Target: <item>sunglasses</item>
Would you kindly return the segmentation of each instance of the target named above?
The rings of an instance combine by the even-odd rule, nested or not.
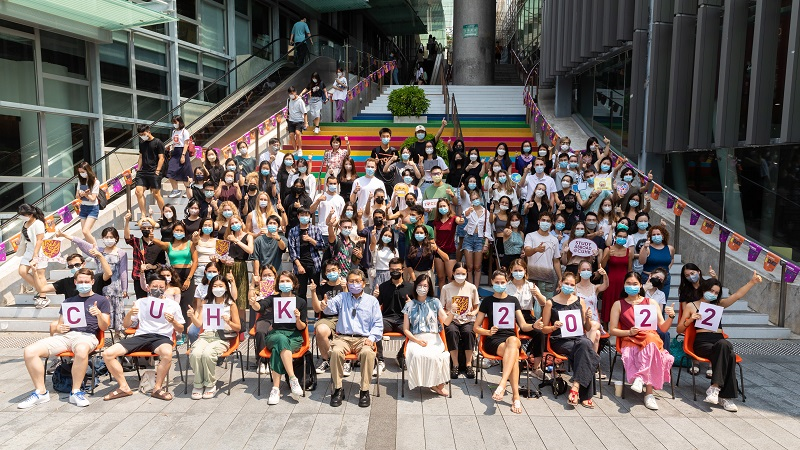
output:
[[[75,263],[77,264],[67,265],[68,270],[69,269],[76,269],[81,267],[81,263]]]

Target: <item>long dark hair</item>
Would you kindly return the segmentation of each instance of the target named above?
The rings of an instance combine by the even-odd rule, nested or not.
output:
[[[172,121],[173,123],[176,122],[178,123],[178,130],[181,130],[185,128],[185,124],[181,116],[179,115],[177,115],[172,117]]]
[[[213,286],[216,281],[222,281],[226,288],[226,291],[223,296],[225,305],[229,305],[233,303],[234,300],[232,296],[230,291],[231,287],[228,281],[218,275],[211,279],[208,283],[209,287],[205,299],[206,303],[213,303],[215,299],[213,292]]]
[[[216,262],[212,261],[205,265],[203,280],[202,278],[201,284],[205,285],[209,285],[209,281],[207,277],[205,275],[205,271],[213,267],[217,269],[218,273],[222,273],[222,268],[220,264]],[[212,220],[210,219],[205,219],[208,220]],[[217,277],[219,276],[218,274]]]
[[[378,240],[377,244],[378,248],[387,247],[391,249],[393,253],[396,252],[396,246],[394,238],[394,233],[390,227],[386,227],[380,232],[380,236],[378,236]],[[382,239],[387,232],[392,235],[392,240],[388,243],[384,243]]]
[[[700,277],[700,281],[702,281],[703,277],[701,269],[695,263],[687,263],[682,266],[680,277],[680,282],[678,290],[680,302],[690,302],[696,300],[698,291],[694,288],[693,283],[686,279],[685,272],[687,270],[697,271]]]
[[[92,189],[96,181],[96,176],[93,171],[91,166],[88,162],[84,161],[79,163],[76,169],[76,175],[80,174],[79,173],[78,169],[84,169],[87,173],[86,184],[89,190]]]
[[[629,278],[633,277],[642,285],[642,278],[640,274],[634,271],[630,271],[624,276],[623,283]],[[623,284],[623,287],[619,299],[623,299],[628,297]],[[640,297],[645,295],[643,285],[642,287],[641,285],[639,293]]]
[[[496,145],[495,154],[495,160],[499,160],[504,170],[511,166],[511,160],[509,154],[509,150],[508,145],[504,142],[500,142]],[[505,154],[501,157],[497,154],[497,150],[499,149],[502,144],[505,150]]]
[[[37,220],[44,222],[45,221],[45,217],[42,210],[35,206],[31,204],[23,203],[18,208],[18,215],[32,216]]]
[[[417,257],[421,250],[421,257],[427,257],[431,256],[431,252],[429,246],[430,241],[430,237],[425,226],[421,224],[419,224],[414,227],[411,238],[411,244],[408,250],[408,257],[411,258]],[[417,229],[421,229],[425,234],[425,239],[421,242],[416,240],[415,236]]]
[[[422,274],[417,276],[414,282],[414,299],[417,296],[416,289],[423,281],[428,281],[428,291],[425,297],[434,297],[433,281],[431,279],[427,274]]]

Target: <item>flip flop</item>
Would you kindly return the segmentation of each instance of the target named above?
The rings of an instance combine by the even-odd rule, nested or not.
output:
[[[592,399],[588,399],[588,400],[581,402],[581,405],[586,408],[590,409],[594,409],[595,406]]]
[[[515,400],[512,402],[512,406],[511,411],[516,414],[521,414],[522,412],[521,401],[519,400]]]
[[[505,391],[505,387],[499,386],[498,386],[494,392],[492,396],[492,399],[496,401],[501,401],[503,398],[506,392]]]
[[[104,402],[105,401],[113,400],[133,395],[133,394],[132,390],[127,392],[120,389],[117,389],[103,397]]]
[[[577,406],[578,405],[579,393],[576,389],[571,389],[569,393],[568,400],[568,404],[569,404],[573,406]]]
[[[172,394],[166,391],[162,388],[162,389],[153,390],[151,397],[163,400],[168,401],[172,400],[173,398]]]

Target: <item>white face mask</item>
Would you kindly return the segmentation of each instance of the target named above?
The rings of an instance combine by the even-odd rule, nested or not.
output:
[[[189,214],[192,215],[199,215],[199,210],[197,209],[191,209],[190,211],[189,209]]]
[[[547,150],[539,150],[539,153],[538,151],[539,156],[543,157],[547,155]]]
[[[612,207],[608,206],[603,206],[602,209],[605,213],[610,213],[612,209]]]
[[[535,193],[536,197],[540,198],[544,196],[545,195],[545,191],[540,189],[538,190],[536,190]]]
[[[88,173],[86,172],[79,172],[79,176],[82,178],[86,178],[88,177]]]
[[[497,173],[498,172],[503,169],[499,166],[495,166],[492,168],[493,172]]]
[[[163,215],[166,219],[170,219],[173,218],[173,213],[170,211],[165,211],[163,214]]]
[[[459,283],[464,283],[467,277],[467,275],[465,274],[455,274],[454,277],[455,281]]]
[[[176,129],[180,128],[179,127],[179,124],[173,124],[173,128]]]
[[[433,148],[431,147],[426,147],[425,152],[426,150],[426,154],[430,155],[433,154]]]
[[[518,221],[511,221],[510,223],[513,228],[518,228],[521,222],[517,220]]]
[[[571,187],[571,185],[570,183],[566,181],[562,181],[562,187],[566,189]]]
[[[428,287],[426,286],[418,286],[416,289],[417,294],[420,296],[427,296],[428,292]]]
[[[569,149],[569,145],[565,144],[562,144],[560,147],[562,151],[567,151]]]
[[[146,142],[151,140],[151,136],[145,135],[141,135],[139,136],[141,140]]]
[[[497,155],[500,156],[504,156],[506,152],[506,150],[502,149],[498,149],[497,151]]]
[[[115,245],[116,245],[117,242],[116,239],[112,238],[104,238],[103,241],[106,247],[111,247]]]
[[[212,294],[216,297],[221,297],[225,294],[226,290],[224,287],[214,287],[212,290]]]
[[[246,147],[241,147],[243,148],[239,148],[239,153],[245,155],[248,153],[248,148]]]

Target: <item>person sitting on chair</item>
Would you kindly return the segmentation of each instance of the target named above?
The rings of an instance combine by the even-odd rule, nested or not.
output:
[[[312,280],[310,282],[310,289],[312,296],[312,306],[315,312],[319,313],[320,315],[315,323],[314,330],[315,337],[320,356],[322,361],[316,369],[317,374],[322,374],[329,370],[330,366],[329,359],[329,353],[331,345],[331,338],[334,333],[338,319],[338,315],[327,316],[322,312],[327,304],[328,300],[346,290],[346,279],[341,277],[338,264],[332,261],[328,261],[325,265],[325,274],[319,286]],[[349,363],[345,363],[343,374],[346,377],[350,375],[350,370]]]
[[[297,402],[303,393],[303,389],[295,373],[292,358],[292,354],[300,350],[303,344],[303,332],[307,327],[307,302],[301,297],[296,295],[299,283],[297,278],[292,272],[282,271],[278,278],[278,288],[273,295],[256,300],[255,292],[251,291],[250,306],[261,315],[256,324],[256,331],[257,349],[268,348],[271,353],[269,364],[273,384],[268,401],[268,405],[277,405],[280,399],[280,381],[282,375],[288,375],[292,398]],[[278,299],[295,298],[295,308],[289,311],[289,300],[282,304]]]
[[[344,396],[342,385],[343,369],[346,355],[352,353],[358,354],[361,370],[361,379],[359,407],[370,407],[370,383],[376,357],[375,343],[382,339],[383,329],[383,320],[378,300],[373,296],[363,292],[366,285],[366,277],[360,269],[353,269],[347,275],[347,292],[342,293],[329,300],[323,312],[329,315],[337,314],[339,318],[336,327],[336,337],[333,341],[330,353],[331,377],[334,389],[330,403],[333,407],[341,406]]]
[[[515,332],[514,322],[523,331],[528,332],[533,330],[534,325],[526,322],[517,298],[510,296],[505,292],[509,278],[505,270],[497,270],[492,273],[491,280],[494,292],[492,296],[485,297],[481,302],[474,326],[475,333],[480,336],[487,336],[484,342],[483,349],[487,354],[501,356],[503,360],[501,379],[492,397],[496,402],[502,400],[505,394],[506,386],[510,382],[512,389],[512,412],[519,414],[523,413],[519,395],[519,360],[521,343]],[[494,317],[495,305],[505,305],[509,310],[506,314],[514,317]],[[488,319],[490,329],[483,328],[483,319]],[[503,328],[497,327],[504,324]],[[502,310],[502,306],[496,309]],[[505,327],[510,323],[511,327]]]
[[[106,297],[93,292],[92,286],[96,275],[89,269],[83,268],[74,273],[73,280],[79,294],[65,300],[61,307],[55,334],[25,347],[24,352],[25,365],[36,389],[28,397],[16,406],[20,409],[26,409],[41,403],[49,402],[50,396],[45,384],[45,368],[41,358],[57,355],[66,351],[72,351],[74,355],[72,369],[72,386],[69,402],[81,407],[90,405],[82,388],[88,365],[88,356],[98,345],[97,331],[108,329],[110,322],[111,305]],[[70,303],[82,303],[84,312],[85,327],[70,327],[67,323],[76,323],[79,308],[69,308]],[[63,319],[66,313],[68,320]]]
[[[457,379],[461,370],[465,371],[466,378],[474,379],[476,374],[472,364],[473,349],[475,345],[474,323],[480,302],[479,294],[476,286],[467,281],[467,269],[465,264],[460,261],[454,265],[452,282],[443,286],[441,290],[441,298],[445,311],[454,311],[454,316],[452,320],[445,328],[448,349],[451,356],[452,365],[450,375],[452,379]],[[460,354],[463,355],[466,367],[459,367]]]
[[[383,329],[384,333],[389,332],[403,332],[403,309],[409,297],[413,296],[413,287],[412,283],[404,281],[403,276],[404,265],[402,260],[398,258],[392,258],[389,262],[389,267],[390,279],[382,283],[376,287],[373,293],[379,300],[382,310]],[[383,365],[383,345],[381,339],[377,343],[377,350],[378,366]],[[405,363],[402,345],[396,356],[398,365],[401,369]]]
[[[149,282],[149,296],[137,300],[122,321],[126,328],[138,323],[135,335],[115,344],[103,352],[103,358],[111,375],[120,386],[102,398],[107,401],[129,396],[132,392],[125,378],[122,366],[118,358],[127,354],[141,351],[153,353],[160,358],[156,371],[156,377],[151,397],[168,401],[173,398],[172,394],[161,388],[167,376],[172,362],[173,348],[173,335],[183,332],[185,321],[178,302],[163,299],[167,284],[165,277],[155,274]]]

